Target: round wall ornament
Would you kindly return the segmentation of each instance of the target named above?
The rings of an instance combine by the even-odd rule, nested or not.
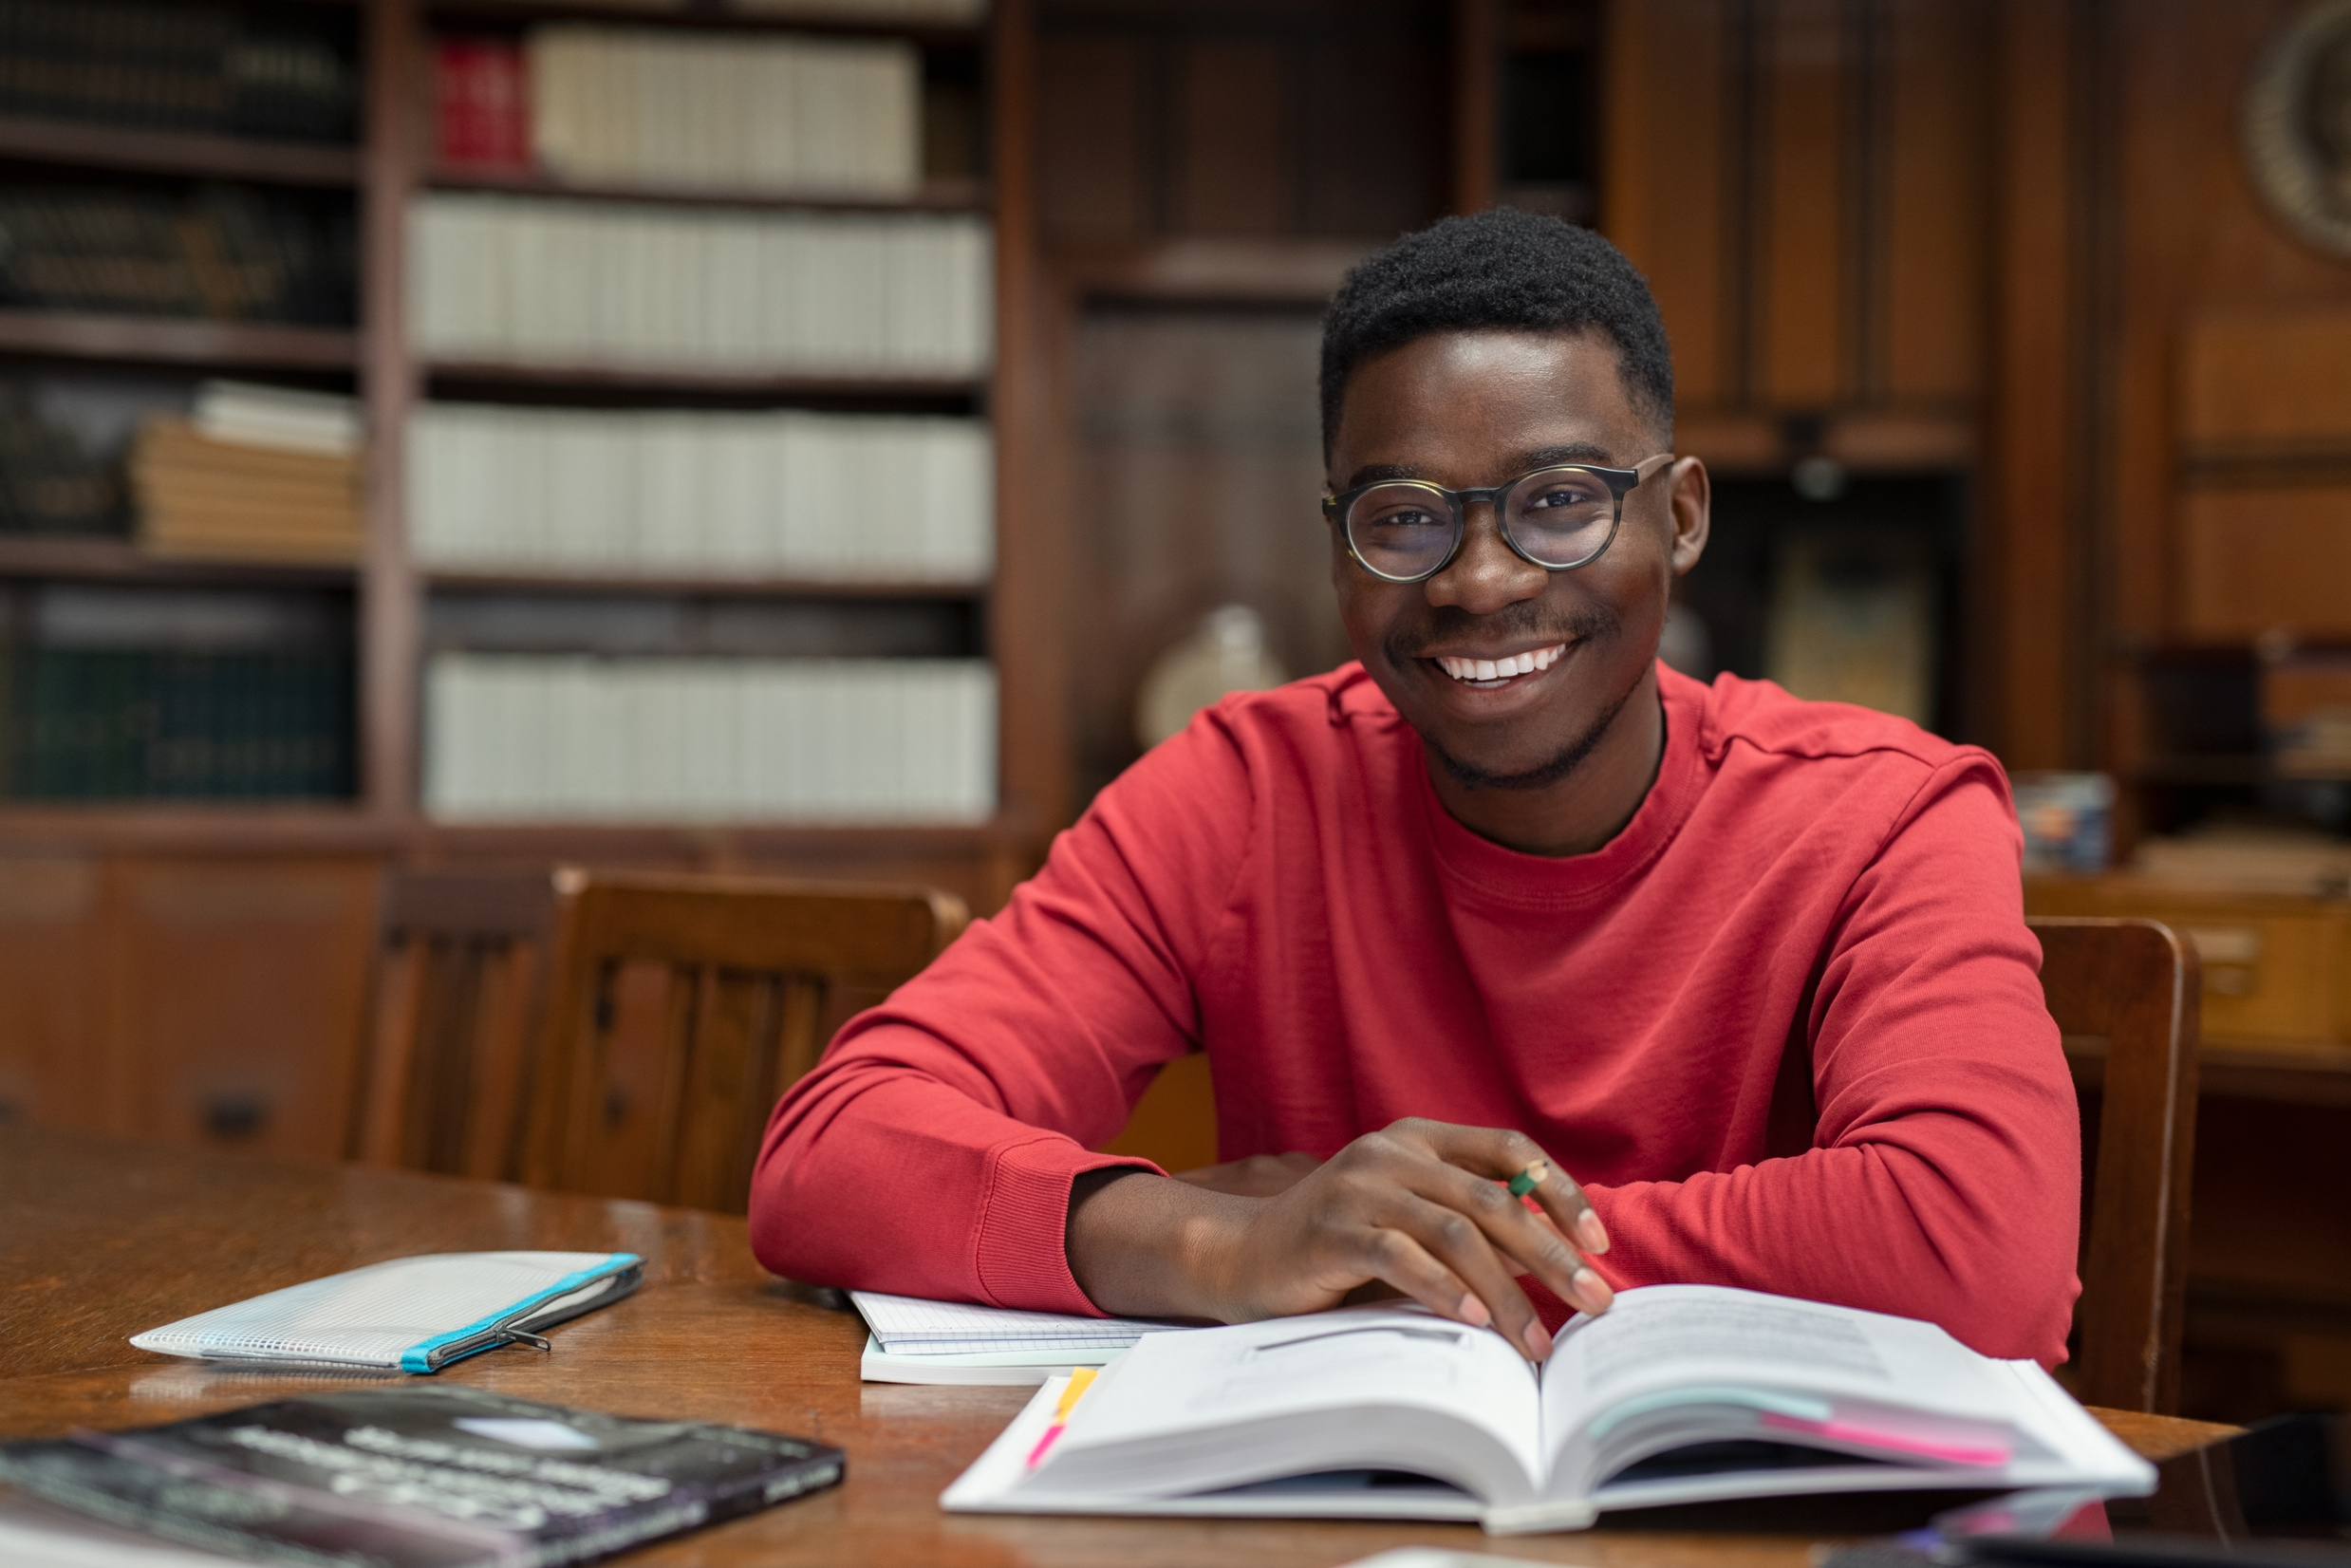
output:
[[[2351,255],[2351,0],[2316,0],[2287,24],[2268,48],[2251,84],[2245,111],[2246,153],[2253,181],[2280,215],[2305,239],[2338,255]]]

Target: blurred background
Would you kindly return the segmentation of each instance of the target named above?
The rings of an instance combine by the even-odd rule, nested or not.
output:
[[[1346,655],[1328,588],[1314,383],[1319,310],[1349,265],[1402,232],[1501,201],[1599,227],[1651,276],[1675,344],[1679,445],[1716,474],[1715,540],[1676,603],[1668,660],[1881,708],[1997,753],[2017,781],[2036,912],[2157,914],[2203,954],[2206,1045],[2184,1413],[2225,1419],[2351,1404],[2351,9],[2301,0],[16,0],[0,10],[0,1118],[325,1159],[349,1148],[385,875],[402,868],[586,863],[925,881],[992,912],[1102,784],[1217,693],[1325,670]],[[2098,1041],[2069,1042],[2085,1094],[2099,1084]]]

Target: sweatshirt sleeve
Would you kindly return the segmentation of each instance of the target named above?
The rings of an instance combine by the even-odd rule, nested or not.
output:
[[[1241,746],[1214,707],[1109,786],[997,918],[977,922],[932,965],[877,1007],[853,1018],[774,1111],[752,1181],[749,1220],[754,1253],[770,1271],[813,1282],[1002,1306],[1098,1315],[1068,1271],[1064,1234],[1072,1180],[1090,1169],[1148,1163],[1089,1151],[1116,1134],[1161,1065],[1198,1047],[1201,1023],[1192,981],[1247,849],[1252,797]]]
[[[2079,1112],[2069,1073],[2038,981],[2040,948],[2023,922],[2019,832],[1997,765],[1972,751],[1933,772],[1844,899],[1804,1019],[1818,1122],[1809,1150],[1725,1171],[1591,1190],[1614,1243],[1601,1269],[1618,1286],[1681,1281],[1724,1283],[1937,1321],[1982,1353],[2061,1362],[2073,1305],[2081,1183]],[[1854,1255],[1866,1238],[1867,1266]]]

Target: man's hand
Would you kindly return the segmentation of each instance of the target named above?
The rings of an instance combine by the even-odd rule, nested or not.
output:
[[[1072,1200],[1066,1245],[1073,1277],[1099,1308],[1115,1315],[1195,1316],[1235,1323],[1331,1308],[1358,1287],[1380,1281],[1448,1318],[1481,1326],[1490,1322],[1535,1360],[1549,1354],[1550,1338],[1514,1276],[1530,1273],[1564,1300],[1590,1313],[1606,1310],[1614,1292],[1579,1255],[1606,1252],[1606,1231],[1577,1184],[1522,1133],[1409,1119],[1356,1140],[1272,1196],[1242,1195],[1298,1167],[1291,1156],[1244,1174],[1234,1167],[1211,1167],[1214,1184],[1155,1179],[1146,1173],[1103,1171],[1080,1179]],[[1532,1193],[1542,1213],[1533,1213],[1501,1185],[1541,1160],[1550,1172]]]

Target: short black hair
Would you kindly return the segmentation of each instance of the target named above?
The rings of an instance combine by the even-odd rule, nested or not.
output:
[[[1656,421],[1670,439],[1674,397],[1670,351],[1662,318],[1646,280],[1624,254],[1599,233],[1552,217],[1499,206],[1471,215],[1453,216],[1401,238],[1353,269],[1333,299],[1323,323],[1319,382],[1323,450],[1329,455],[1349,378],[1363,362],[1432,333],[1473,330],[1599,331],[1614,344],[1624,388],[1636,412]]]

